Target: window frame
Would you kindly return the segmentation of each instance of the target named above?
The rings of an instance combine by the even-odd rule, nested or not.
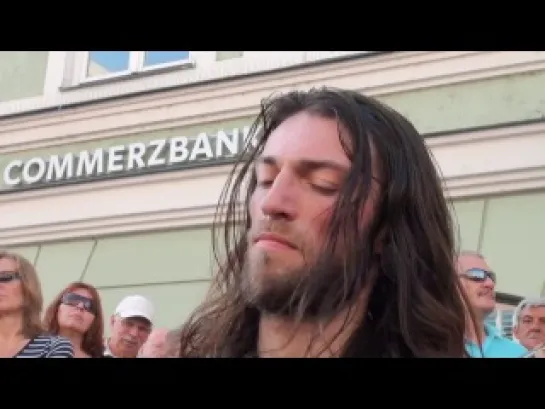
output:
[[[513,340],[514,336],[513,332],[514,326],[512,321],[512,317],[515,309],[522,297],[506,293],[496,292],[496,301],[497,305],[495,310],[487,317],[485,318],[485,322],[494,325],[501,333],[506,338]]]
[[[117,79],[150,73],[155,73],[175,69],[191,67],[195,67],[195,61],[190,50],[188,56],[185,60],[178,60],[170,62],[145,66],[144,64],[146,51],[129,51],[128,69],[122,71],[109,73],[90,77],[87,74],[88,65],[90,60],[90,51],[77,52],[76,59],[77,67],[73,84],[73,86],[96,83]]]

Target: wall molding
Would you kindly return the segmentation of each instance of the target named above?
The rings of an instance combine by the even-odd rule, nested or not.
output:
[[[504,194],[543,189],[545,185],[545,121],[539,122],[455,133],[427,139],[427,143],[436,161],[443,176],[447,196],[457,199],[489,195]]]
[[[74,222],[68,222],[63,224],[53,223],[45,225],[16,228],[3,232],[0,241],[3,246],[27,245],[66,240],[97,238],[106,236],[126,234],[132,234],[155,231],[161,231],[211,225],[215,211],[215,205],[183,209],[177,209],[161,210],[139,214],[130,214],[108,218],[95,218]]]
[[[78,102],[116,95],[115,87],[121,85],[112,84],[100,91],[96,88],[73,90],[78,94],[62,93],[62,98],[51,106],[59,106],[60,110],[15,117],[0,119],[0,154],[12,153],[82,142],[99,141],[119,136],[126,136],[134,133],[151,132],[171,128],[213,123],[249,117],[256,114],[260,100],[278,92],[324,85],[355,89],[376,96],[447,85],[545,69],[545,52],[397,52],[393,53],[363,55],[360,57],[250,76],[233,78],[213,83],[205,83],[188,87],[84,105],[63,110],[63,106]]]
[[[457,200],[468,199],[476,197],[503,195],[528,192],[539,190],[545,190],[545,166],[533,169],[512,170],[501,172],[496,172],[484,175],[476,175],[459,178],[452,178],[446,181],[445,190],[448,197],[453,200]]]
[[[83,238],[96,237],[209,225],[212,221],[217,201],[231,165],[224,165],[205,168],[185,170],[39,190],[0,195],[0,214],[11,216],[0,220],[0,246],[11,246]],[[445,135],[428,140],[428,144],[442,172],[447,196],[454,201],[490,195],[520,194],[545,188],[545,122]]]

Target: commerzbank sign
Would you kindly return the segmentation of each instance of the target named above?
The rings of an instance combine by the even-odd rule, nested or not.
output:
[[[235,128],[227,131],[221,130],[215,134],[201,133],[193,137],[182,136],[152,140],[148,142],[137,142],[121,145],[43,157],[34,157],[26,159],[16,159],[9,162],[3,170],[3,192],[25,188],[41,187],[76,182],[81,182],[152,173],[229,162],[241,152],[248,138],[249,126],[241,128]]]

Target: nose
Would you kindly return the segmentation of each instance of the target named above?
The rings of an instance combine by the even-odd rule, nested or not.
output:
[[[540,323],[536,320],[534,320],[531,325],[530,327],[530,331],[533,332],[537,333],[541,333],[541,328],[542,330]]]
[[[84,311],[85,309],[84,304],[81,302],[76,305],[76,306],[80,311]]]
[[[132,326],[128,331],[129,335],[131,335],[133,337],[137,337],[138,335],[138,327],[136,326]]]
[[[261,202],[261,209],[263,214],[273,219],[278,219],[293,220],[297,215],[297,206],[296,208],[298,183],[296,179],[286,171],[281,171],[276,177],[264,195]]]
[[[493,290],[495,288],[495,284],[493,280],[489,277],[487,277],[485,281],[484,280],[483,285],[485,288]]]

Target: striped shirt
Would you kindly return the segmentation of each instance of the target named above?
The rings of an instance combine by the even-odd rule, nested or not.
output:
[[[17,358],[74,358],[74,353],[73,346],[69,340],[63,337],[46,335],[39,335],[28,342],[14,357]]]

